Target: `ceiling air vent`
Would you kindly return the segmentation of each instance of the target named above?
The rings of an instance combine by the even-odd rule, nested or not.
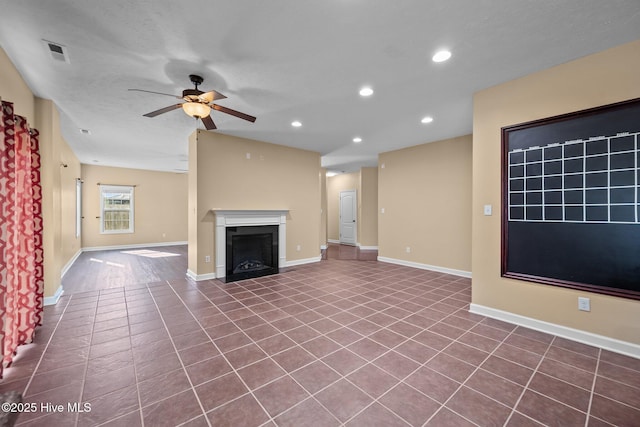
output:
[[[43,40],[43,41],[47,48],[52,58],[57,61],[69,63],[69,59],[67,51],[67,48],[63,45],[54,42]]]

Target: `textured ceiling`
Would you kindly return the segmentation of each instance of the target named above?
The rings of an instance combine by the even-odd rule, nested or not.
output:
[[[380,152],[472,133],[472,94],[479,90],[640,38],[640,0],[561,0],[327,0],[319,1],[297,0],[183,0],[0,0],[0,43],[36,96],[53,100],[60,109],[63,135],[82,163],[182,172],[187,168],[188,135],[203,125],[178,110],[151,119],[141,115],[178,101],[164,96],[126,90],[132,88],[175,94],[192,87],[188,74],[201,74],[205,79],[202,90],[214,89],[228,96],[218,104],[257,116],[254,124],[214,111],[217,132],[321,152],[323,165],[330,170],[349,171],[376,164]],[[52,60],[43,39],[66,46],[70,63]],[[454,56],[446,63],[433,63],[430,58],[440,48],[450,49]],[[369,99],[358,96],[361,86],[370,84],[376,92]],[[435,118],[431,124],[419,123],[426,114]],[[302,122],[300,129],[289,126],[294,119]],[[358,145],[351,141],[356,135],[364,140]],[[90,135],[81,134],[80,129],[90,129]]]

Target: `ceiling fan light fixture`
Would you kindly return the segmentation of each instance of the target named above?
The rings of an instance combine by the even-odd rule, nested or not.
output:
[[[432,61],[437,63],[444,62],[451,58],[452,55],[450,51],[446,50],[440,50],[433,55],[432,60]]]
[[[197,102],[186,102],[182,104],[183,111],[188,115],[192,117],[199,118],[203,118],[209,116],[211,109],[209,105]]]
[[[372,88],[367,86],[360,89],[359,93],[362,97],[366,97],[371,96],[374,92]]]

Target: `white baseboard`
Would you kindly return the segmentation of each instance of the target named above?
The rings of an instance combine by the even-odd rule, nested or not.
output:
[[[82,248],[83,252],[97,251],[110,250],[133,249],[139,248],[158,247],[169,246],[186,245],[189,243],[186,241],[180,241],[176,242],[164,242],[141,244],[122,245],[108,246],[90,247],[86,247]]]
[[[203,274],[199,275],[188,269],[186,273],[187,276],[195,281],[200,281],[216,279],[217,278],[215,273],[211,273]]]
[[[328,243],[340,244],[340,240],[328,239],[328,241],[327,239]]]
[[[61,276],[62,278],[66,274],[73,264],[82,253],[83,251],[81,248],[67,263],[63,268],[61,272]]]
[[[284,266],[282,267],[289,267],[318,262],[322,261],[321,260],[321,256],[319,255],[320,256],[304,259],[300,259],[296,260],[286,261]]]
[[[513,313],[477,304],[472,303],[469,310],[470,312],[532,329],[565,338],[582,343],[640,359],[640,345],[584,331],[531,318]]]
[[[325,250],[327,249],[327,245],[325,244],[321,245],[320,244],[320,248],[321,250]]]
[[[44,298],[43,304],[44,306],[55,305],[64,292],[62,285],[60,285],[56,291],[53,296],[47,297]]]
[[[425,264],[409,261],[385,257],[378,256],[377,259],[378,261],[411,267],[421,269],[439,272],[463,277],[471,278],[471,272],[453,269]]]
[[[359,249],[364,250],[378,250],[378,246],[364,246],[359,243],[356,244],[356,245]]]

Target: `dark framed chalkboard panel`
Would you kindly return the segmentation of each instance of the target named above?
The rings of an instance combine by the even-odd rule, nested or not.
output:
[[[640,98],[628,101],[502,128],[502,276],[636,299],[640,299]]]

